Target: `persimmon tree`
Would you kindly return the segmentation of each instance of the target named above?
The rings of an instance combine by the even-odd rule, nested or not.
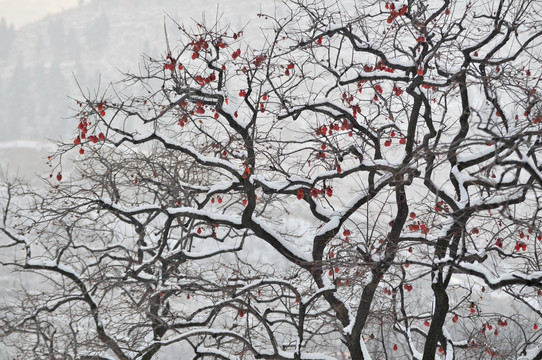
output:
[[[129,75],[103,93],[78,99],[73,139],[61,143],[49,160],[52,170],[45,190],[31,190],[6,181],[3,190],[3,248],[15,249],[15,259],[3,265],[44,276],[43,289],[21,291],[18,301],[5,304],[1,337],[22,358],[129,359],[175,358],[264,359],[388,359],[392,358],[433,359],[542,359],[541,320],[542,273],[539,257],[542,247],[541,206],[540,103],[542,8],[535,0],[423,1],[357,1],[353,3],[296,0],[278,4],[275,14],[257,14],[258,35],[214,24],[180,25],[162,54],[145,59],[142,73]]]

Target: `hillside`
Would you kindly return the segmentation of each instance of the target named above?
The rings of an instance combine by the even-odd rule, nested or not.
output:
[[[184,1],[181,8],[178,1],[164,0],[149,2],[138,0],[93,0],[76,8],[53,15],[14,31],[0,23],[0,107],[2,111],[0,115],[0,142],[17,139],[35,140],[54,139],[60,136],[71,136],[70,116],[73,103],[68,97],[78,97],[81,91],[86,93],[93,92],[99,86],[102,91],[110,81],[116,81],[122,78],[121,70],[125,72],[137,72],[143,54],[156,57],[165,55],[164,22],[167,26],[170,42],[175,43],[177,27],[172,20],[190,24],[192,19],[202,20],[204,10],[207,15],[207,23],[214,23],[217,12],[222,15],[221,23],[231,24],[233,29],[240,29],[261,10],[257,1],[207,1],[204,9],[197,0]]]

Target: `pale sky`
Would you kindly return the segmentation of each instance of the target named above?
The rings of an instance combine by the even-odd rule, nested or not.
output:
[[[80,0],[0,0],[0,18],[5,18],[7,24],[13,24],[15,28],[19,28],[27,24],[38,20],[50,14],[57,13],[69,8],[77,6]]]

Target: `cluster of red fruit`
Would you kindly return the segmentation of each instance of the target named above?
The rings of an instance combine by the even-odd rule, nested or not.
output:
[[[392,144],[392,139],[388,139],[384,142],[384,146],[386,147],[390,147]]]
[[[499,354],[497,353],[499,352],[495,352],[488,348],[486,348],[485,351],[488,355],[494,358],[497,358]]]
[[[418,231],[419,231],[424,234],[428,234],[430,232],[430,228],[426,225],[424,224],[420,224],[419,222],[416,224],[409,224],[409,231],[413,232]]]
[[[435,211],[440,212],[444,211],[448,212],[449,210],[449,209],[448,205],[444,205],[444,203],[443,201],[439,201],[435,207]]]
[[[515,247],[515,251],[520,251],[518,250],[526,251],[527,247],[526,243],[522,242],[516,242]]]
[[[196,105],[196,109],[195,111],[196,113],[201,115],[205,113],[205,111],[203,107],[203,105],[201,101],[198,101]]]
[[[227,47],[227,43],[225,43],[220,37],[216,45],[216,47],[223,49],[226,47]]]
[[[394,73],[395,71],[396,70],[387,66],[386,65],[383,61],[379,61],[376,65],[375,69],[381,71],[387,72],[390,73]]]
[[[204,230],[200,227],[198,227],[197,231],[196,231],[198,235],[201,235],[203,231]],[[212,234],[212,235],[215,239],[217,236],[216,232],[213,231]],[[218,225],[215,226],[218,228]]]
[[[204,50],[208,49],[209,45],[207,41],[203,38],[200,38],[199,40],[195,42],[193,41],[191,42],[192,50],[193,50],[192,59],[193,60],[197,59],[199,57],[199,53],[203,48]]]
[[[189,120],[187,116],[186,115],[180,118],[182,119],[179,119],[178,124],[182,127],[183,127],[187,124]]]
[[[293,63],[289,63],[286,67],[285,74],[286,76],[290,76],[290,70],[294,69],[294,65]]]
[[[353,127],[351,123],[347,120],[345,118],[341,124],[337,123],[333,123],[329,125],[329,129],[327,125],[323,125],[317,128],[315,132],[317,137],[318,136],[327,136],[327,135],[331,136],[333,133],[333,131],[337,132],[338,131],[351,130]],[[351,131],[350,131],[348,136],[352,136]]]
[[[259,67],[266,59],[267,58],[266,55],[259,55],[258,57],[257,55],[253,62],[253,64],[257,67]]]
[[[317,198],[318,195],[324,194],[324,189],[313,188],[309,190],[309,195],[314,198]]]
[[[392,144],[392,139],[388,139],[384,142],[384,146],[386,147],[390,147]],[[400,140],[399,138],[399,143],[402,145],[406,144],[406,138],[401,138]],[[390,137],[393,138],[396,136],[395,131],[392,130],[390,133]]]
[[[389,288],[384,288],[384,294],[391,296],[392,294],[392,290],[388,289]]]
[[[349,236],[351,236],[351,231],[347,229],[343,231],[343,236],[345,237],[344,241],[346,242],[344,243],[349,243]],[[331,194],[328,193],[328,196],[331,197]]]
[[[486,329],[491,331],[493,330],[493,326],[490,324],[483,324],[481,329],[481,333],[485,335]],[[495,330],[495,336],[499,335],[498,334],[498,330]]]
[[[328,274],[330,277],[334,275],[334,273],[339,273],[340,271],[340,269],[337,265],[335,268],[331,268],[328,273]]]
[[[175,67],[176,63],[176,59],[174,58],[169,54],[168,54],[166,58],[166,63],[164,64],[164,68],[167,70],[173,71]]]
[[[352,113],[353,117],[357,119],[357,114],[361,114],[361,108],[359,104],[352,104],[353,100],[354,100],[354,96],[347,93],[343,93],[342,96],[342,102],[348,107],[352,109]],[[361,88],[359,91],[360,91],[361,94]]]
[[[98,112],[102,117],[106,115],[105,109],[105,105],[101,103],[99,105],[98,103],[97,110]]]
[[[323,151],[319,152],[318,152],[316,156],[319,159],[324,159],[326,156],[325,152],[321,152]]]
[[[79,132],[80,130],[80,135],[75,138],[73,142],[75,146],[76,145],[82,145],[82,140],[86,139],[87,138],[88,128],[91,124],[90,122],[87,122],[87,118],[83,118],[80,122],[78,126]],[[99,141],[105,141],[105,135],[101,132],[97,135],[99,136],[92,135],[88,136],[88,141],[93,142],[91,143],[96,143]],[[82,146],[81,146],[80,151],[79,149],[80,154],[84,154],[84,150]]]
[[[203,86],[212,82],[216,80],[216,76],[214,72],[209,75],[210,76],[205,77],[198,75],[195,76],[194,79],[200,86]]]
[[[347,93],[343,93],[342,96],[342,102],[345,103],[345,102],[349,104],[354,100],[354,96]]]
[[[526,251],[527,247],[527,244],[523,241],[516,241],[515,247],[515,251]],[[496,239],[495,246],[502,248],[503,246],[503,239],[499,237],[499,238]],[[522,239],[527,238],[527,241],[530,237],[530,235],[526,235],[523,231],[519,231],[519,238]],[[540,234],[536,236],[537,241],[542,241],[542,234],[541,236]],[[528,232],[529,234],[533,234],[533,230],[529,227]]]
[[[324,193],[329,197],[333,196],[333,191],[332,187],[328,186],[324,189],[313,188],[309,190],[309,195],[314,198],[317,198],[319,194],[320,195],[324,194]],[[302,188],[297,189],[297,199],[300,200],[304,198],[304,192]]]
[[[407,6],[403,4],[399,10],[395,10],[395,6],[392,2],[391,4],[385,3],[385,8],[390,10],[391,12],[387,20],[387,23],[392,23],[394,19],[398,17],[398,16],[402,16],[406,14],[407,10]]]
[[[223,199],[222,200],[221,196],[217,196],[217,197],[216,201],[220,204],[222,203]],[[215,203],[215,199],[213,196],[211,199],[211,203]]]
[[[244,173],[243,171],[242,178],[245,179],[250,175],[251,171],[249,167],[247,166],[245,166]]]
[[[231,54],[233,55],[231,55],[234,60],[241,55],[241,51],[242,50],[238,49],[236,51]]]
[[[365,73],[366,72],[372,72],[373,70],[386,71],[384,72],[394,73],[395,69],[388,67],[383,61],[379,61],[376,65],[377,66],[368,65],[364,65],[363,69]],[[362,87],[360,86],[366,81],[361,81],[358,83],[358,87]]]
[[[429,85],[424,83],[420,85],[423,86],[421,87],[429,90],[436,90],[436,86],[432,85]],[[422,74],[420,76],[424,74],[422,72]]]

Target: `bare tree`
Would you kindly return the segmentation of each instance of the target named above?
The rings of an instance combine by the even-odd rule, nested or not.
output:
[[[3,203],[3,247],[17,249],[17,257],[4,265],[44,276],[43,290],[20,292],[19,301],[5,305],[1,338],[22,358],[77,359],[150,359],[169,354],[170,358],[267,359],[436,359],[542,359],[540,296],[542,292],[540,208],[542,177],[540,161],[540,104],[542,5],[535,0],[423,1],[358,1],[353,3],[297,0],[278,4],[275,14],[258,14],[262,34],[243,34],[244,30],[201,23],[189,28],[179,24],[180,43],[168,45],[162,57],[146,58],[143,74],[134,74],[98,95],[78,99],[74,140],[60,144],[50,160],[52,170],[46,190],[34,190],[5,183]]]

